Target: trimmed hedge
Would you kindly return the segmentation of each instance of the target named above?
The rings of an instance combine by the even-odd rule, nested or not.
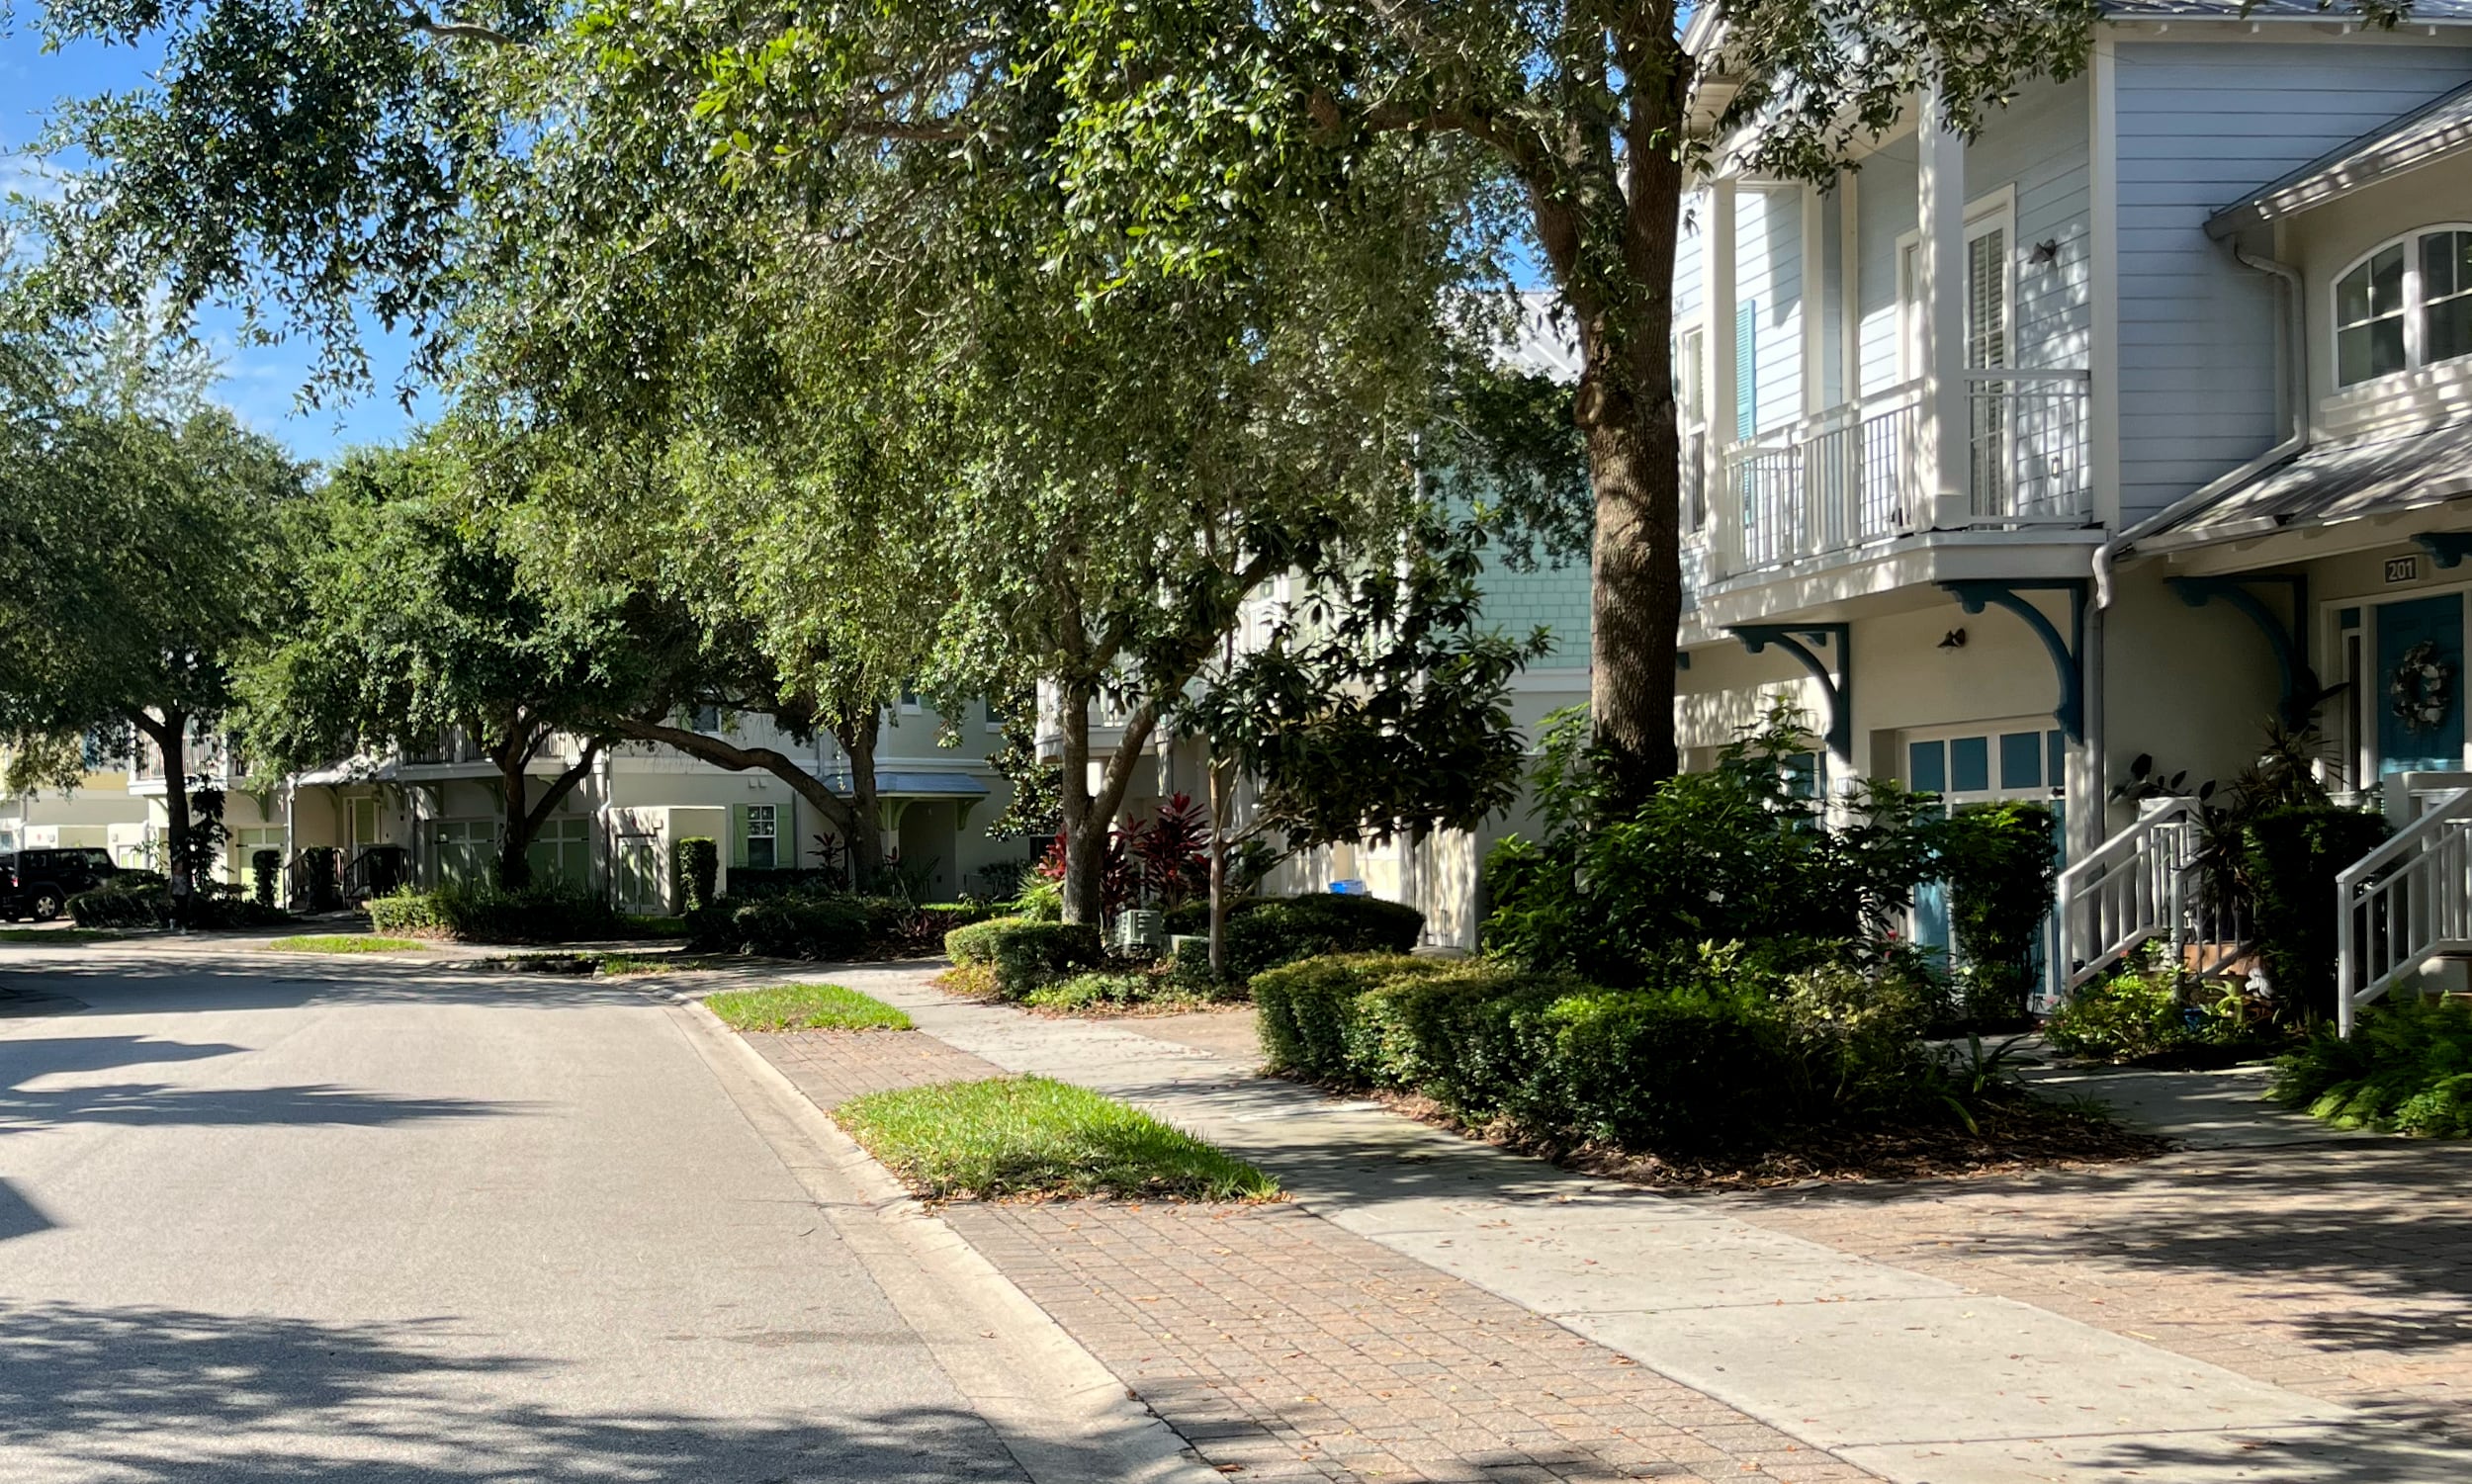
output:
[[[1405,954],[1418,945],[1425,917],[1415,907],[1367,896],[1321,893],[1280,898],[1250,898],[1230,905],[1223,959],[1228,978],[1241,982],[1275,967],[1322,955],[1371,953]],[[1165,915],[1167,930],[1178,935],[1207,934],[1208,903],[1187,903]]]
[[[585,887],[551,882],[510,893],[492,885],[452,887],[428,894],[406,890],[366,903],[374,931],[387,935],[450,937],[469,942],[519,944],[600,940],[625,936],[628,929],[608,903]]]
[[[1051,922],[1004,917],[956,928],[945,935],[945,950],[956,964],[983,965],[992,970],[997,993],[1004,999],[1017,1001],[1045,985],[1100,966],[1104,958],[1096,924]]]
[[[1780,979],[1736,961],[1711,960],[1691,982],[1657,990],[1608,990],[1565,975],[1529,973],[1496,961],[1366,955],[1313,959],[1262,973],[1252,987],[1271,1070],[1344,1088],[1410,1091],[1429,1096],[1469,1125],[1505,1124],[1527,1137],[1646,1152],[1692,1153],[1760,1143],[1786,1127],[1912,1098],[1926,1078],[1916,1030],[1927,1002],[1914,986],[1834,965]]]
[[[994,909],[971,904],[939,904],[920,908],[895,899],[830,895],[777,895],[747,899],[728,896],[686,916],[688,943],[696,951],[826,961],[883,959],[931,952],[947,931],[985,918]]]
[[[111,879],[111,883],[68,899],[67,912],[76,926],[91,928],[167,928],[175,925],[172,895],[162,877],[150,872],[123,872]],[[191,896],[187,926],[197,930],[231,930],[283,925],[293,920],[288,913],[241,896],[237,888],[208,882]]]
[[[677,839],[672,847],[673,878],[680,900],[680,912],[691,912],[710,906],[717,895],[719,856],[717,841],[710,837],[692,836]]]

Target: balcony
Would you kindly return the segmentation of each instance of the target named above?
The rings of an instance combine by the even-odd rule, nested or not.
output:
[[[1711,556],[1713,575],[1726,576],[1827,558],[1927,530],[2082,526],[2091,516],[2087,372],[1996,369],[1966,372],[1967,454],[1963,504],[1954,509],[1931,493],[1920,382],[1910,382],[1733,445],[1722,453],[1724,482],[1738,517],[1738,535],[1721,518]]]

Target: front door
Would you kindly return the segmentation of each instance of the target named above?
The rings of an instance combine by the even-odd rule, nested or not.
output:
[[[2452,771],[2464,767],[2465,726],[2462,692],[2464,654],[2464,599],[2460,592],[2379,605],[2374,611],[2380,776],[2406,771]]]

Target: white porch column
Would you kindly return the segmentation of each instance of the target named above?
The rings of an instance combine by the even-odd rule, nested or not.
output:
[[[1737,436],[1736,255],[1736,179],[1726,176],[1713,180],[1710,191],[1711,222],[1707,263],[1708,437],[1712,464],[1710,491],[1714,525],[1714,565],[1720,573],[1741,570],[1742,516],[1728,453]]]
[[[1840,362],[1841,401],[1858,404],[1863,394],[1861,371],[1861,307],[1859,172],[1848,170],[1838,176],[1840,256],[1839,261]]]
[[[1803,415],[1814,416],[1828,407],[1825,354],[1827,277],[1825,273],[1825,257],[1823,201],[1817,186],[1805,182],[1800,189],[1801,221],[1802,342],[1799,368]]]
[[[1921,359],[1919,485],[1931,527],[1962,526],[1970,516],[1970,427],[1965,343],[1966,272],[1964,140],[1942,127],[1940,98],[1935,88],[1922,95],[1917,134],[1919,165],[1919,240],[1915,302]]]

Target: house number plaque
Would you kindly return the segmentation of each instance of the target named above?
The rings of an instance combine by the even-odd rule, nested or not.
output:
[[[2384,581],[2389,584],[2416,581],[2420,575],[2420,560],[2417,555],[2387,559],[2384,565]]]

